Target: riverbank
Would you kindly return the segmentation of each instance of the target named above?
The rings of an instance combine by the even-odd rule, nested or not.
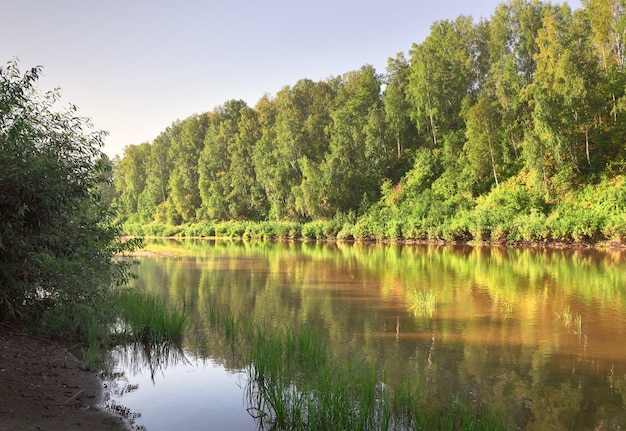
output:
[[[585,231],[586,233],[574,232],[555,224],[566,223],[558,217],[549,224],[547,218],[533,228],[541,232],[518,232],[521,227],[517,225],[499,229],[496,234],[488,235],[484,232],[467,226],[454,228],[434,227],[430,229],[417,231],[408,227],[392,229],[385,224],[377,225],[373,221],[367,226],[353,220],[320,220],[308,222],[252,221],[201,222],[172,225],[158,222],[126,224],[124,228],[126,238],[196,239],[200,238],[216,240],[277,240],[330,241],[372,243],[457,245],[485,245],[494,246],[548,248],[576,248],[621,249],[626,248],[626,229],[600,229]]]
[[[127,429],[123,421],[99,407],[103,394],[103,386],[98,376],[84,368],[83,364],[58,343],[42,338],[30,336],[10,327],[0,324],[0,412],[0,431],[37,430],[66,430],[121,431]]]

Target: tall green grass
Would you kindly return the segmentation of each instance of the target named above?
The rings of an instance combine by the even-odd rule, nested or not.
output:
[[[214,303],[209,307],[206,321],[213,333],[219,332],[227,340],[237,340],[245,357],[247,381],[245,388],[249,413],[256,419],[259,429],[364,430],[448,429],[453,430],[509,430],[507,421],[497,417],[487,408],[476,401],[456,397],[445,405],[430,404],[413,382],[404,381],[392,386],[386,382],[384,370],[378,370],[362,358],[342,359],[333,356],[327,339],[308,327],[299,328],[287,327],[269,328],[250,321],[241,315],[237,318],[227,311],[222,313]]]
[[[156,296],[129,289],[118,288],[103,297],[98,304],[62,304],[44,312],[41,318],[26,327],[30,332],[63,341],[72,351],[81,354],[86,367],[91,369],[97,367],[105,352],[113,346],[120,344],[148,344],[152,346],[167,343],[177,343],[182,340],[186,316],[177,310],[170,309],[165,302]]]
[[[153,294],[144,293],[133,289],[121,289],[115,292],[115,299],[118,306],[119,318],[116,332],[120,340],[127,342],[137,342],[157,344],[169,341],[178,342],[182,340],[186,316],[175,309],[168,308],[166,302]]]
[[[406,301],[409,305],[409,308],[415,316],[422,317],[432,317],[436,309],[436,302],[437,304],[436,296],[431,290],[425,291],[415,289],[415,290],[407,292]]]
[[[94,368],[102,353],[103,346],[108,345],[111,333],[110,328],[115,319],[112,312],[113,308],[111,304],[110,298],[102,298],[101,303],[92,305],[82,304],[60,304],[55,307],[45,311],[37,321],[26,323],[26,330],[45,337],[62,341],[74,352],[82,356],[83,361],[88,369]]]

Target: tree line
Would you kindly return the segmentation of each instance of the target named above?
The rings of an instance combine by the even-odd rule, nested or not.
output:
[[[626,230],[623,211],[626,206],[624,120],[626,109],[624,62],[626,21],[624,0],[583,0],[581,9],[572,10],[568,5],[529,0],[513,0],[499,5],[490,18],[477,21],[467,16],[435,22],[424,41],[390,59],[382,75],[369,65],[322,81],[303,79],[272,96],[264,95],[253,108],[240,100],[230,100],[211,111],[174,122],[150,143],[127,146],[122,158],[114,161],[114,190],[111,199],[128,222],[130,232],[155,222],[170,225],[232,221],[258,221],[307,222],[336,219],[349,220],[351,238],[559,240],[621,239]]]

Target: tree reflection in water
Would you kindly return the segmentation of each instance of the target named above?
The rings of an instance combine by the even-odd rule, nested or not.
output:
[[[136,287],[158,293],[190,316],[191,333],[184,342],[191,361],[206,358],[231,370],[245,370],[250,340],[245,337],[217,337],[210,324],[211,316],[226,312],[233,316],[229,332],[248,331],[240,317],[274,328],[288,326],[298,330],[306,326],[328,341],[334,359],[360,358],[381,374],[387,387],[408,380],[420,387],[420,395],[434,405],[444,405],[455,397],[484,403],[511,420],[519,429],[626,429],[626,319],[626,253],[613,250],[556,250],[523,248],[414,245],[287,243],[188,240],[158,245],[180,250],[177,256],[142,257]],[[287,395],[302,383],[284,386]],[[180,394],[182,403],[194,394]],[[145,370],[160,372],[148,363]]]

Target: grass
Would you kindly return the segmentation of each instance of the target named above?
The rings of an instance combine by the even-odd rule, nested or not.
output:
[[[32,333],[49,338],[60,340],[74,352],[82,356],[83,361],[88,369],[97,368],[106,350],[115,345],[138,343],[155,346],[159,344],[182,341],[185,322],[185,316],[176,310],[171,310],[164,301],[152,294],[147,294],[134,290],[121,288],[112,291],[95,304],[68,303],[59,305],[44,312],[40,319],[28,325],[25,329]]]
[[[582,317],[581,315],[577,313],[575,318],[574,323],[575,331],[579,336],[582,335]]]
[[[432,317],[436,309],[436,295],[431,291],[422,291],[417,289],[407,293],[407,300],[410,310],[413,312],[415,316],[422,317]]]
[[[572,314],[570,309],[570,305],[568,304],[562,313],[556,313],[559,319],[562,320],[565,326],[570,327],[572,322]]]
[[[500,308],[505,318],[510,318],[512,314],[513,310],[513,304],[507,301],[502,301],[501,304]]]
[[[176,310],[169,309],[163,300],[155,295],[143,293],[132,289],[120,289],[115,293],[119,314],[117,335],[122,340],[126,341],[156,344],[168,341],[181,342],[186,316]]]
[[[574,315],[571,311],[569,303],[561,314],[556,312],[557,318],[563,321],[563,323],[567,328],[571,328],[575,334],[582,335],[582,317],[578,312]]]
[[[404,430],[410,429],[491,430],[508,429],[508,423],[492,414],[489,409],[472,400],[456,398],[441,407],[436,406],[426,400],[414,383],[406,380],[392,386],[386,382],[384,370],[378,370],[362,358],[340,359],[331,354],[329,341],[309,327],[297,328],[290,327],[268,328],[255,322],[251,323],[242,314],[236,319],[230,312],[220,312],[214,303],[209,306],[207,320],[213,333],[221,333],[225,340],[237,340],[245,358],[247,380],[245,388],[248,411],[256,420],[259,429],[317,429]]]

